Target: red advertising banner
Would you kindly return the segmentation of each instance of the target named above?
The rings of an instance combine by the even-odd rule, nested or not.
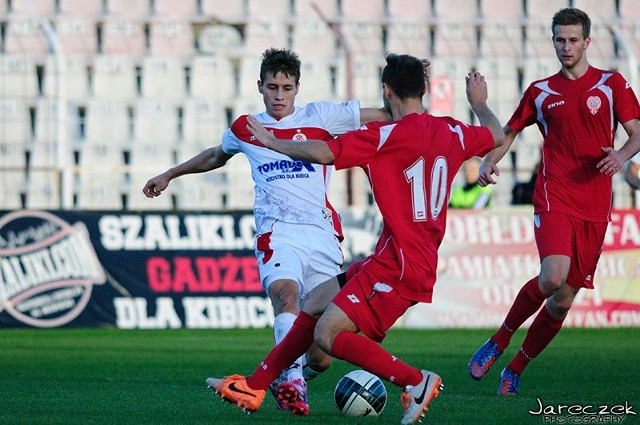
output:
[[[440,252],[438,281],[436,285],[432,304],[421,304],[412,308],[402,320],[402,326],[435,328],[450,327],[499,327],[522,285],[539,273],[540,267],[533,231],[533,213],[529,206],[502,210],[454,210],[449,212],[447,231]],[[565,322],[565,326],[582,327],[619,327],[640,326],[640,210],[618,210],[613,212],[601,257],[594,278],[595,290],[580,290]]]

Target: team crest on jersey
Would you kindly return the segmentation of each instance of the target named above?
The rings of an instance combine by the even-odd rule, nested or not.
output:
[[[295,130],[297,131],[295,135],[292,138],[292,140],[299,141],[306,141],[307,139],[306,135],[303,134],[300,129]]]
[[[590,96],[587,100],[587,105],[591,113],[594,115],[597,113],[602,104],[600,98],[597,96]]]

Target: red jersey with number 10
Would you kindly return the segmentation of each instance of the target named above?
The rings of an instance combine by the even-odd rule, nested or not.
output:
[[[533,195],[535,213],[550,211],[564,213],[586,221],[599,222],[609,221],[612,202],[612,178],[596,169],[596,164],[607,155],[602,147],[613,147],[617,124],[640,117],[640,105],[631,87],[619,73],[589,67],[584,76],[575,80],[568,79],[560,72],[545,79],[533,82],[526,90],[517,109],[507,124],[516,132],[536,123],[544,139],[541,151],[541,161]]]
[[[393,280],[399,283],[396,288],[404,298],[420,302],[430,302],[436,277],[438,250],[445,232],[448,200],[451,184],[463,162],[472,156],[482,156],[494,147],[493,137],[487,127],[469,126],[450,117],[435,117],[425,113],[419,114],[414,113],[394,122],[371,122],[359,130],[342,135],[327,143],[335,157],[334,166],[339,169],[361,166],[368,176],[375,199],[383,218],[383,229],[374,253],[369,259],[388,266],[379,268],[389,274],[380,277],[381,281],[390,284]],[[389,270],[389,262],[396,266],[394,270]]]

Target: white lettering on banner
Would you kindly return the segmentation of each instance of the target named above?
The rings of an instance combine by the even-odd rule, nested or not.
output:
[[[611,245],[619,245],[624,246],[628,244],[636,247],[640,246],[640,226],[639,217],[630,213],[616,213],[614,212],[611,214],[612,220],[609,224],[605,238],[604,246]]]
[[[447,221],[447,230],[444,237],[444,243],[451,245],[497,245],[528,244],[534,241],[533,218],[531,212],[514,213],[507,216],[498,213],[476,214],[449,214]]]
[[[603,253],[598,263],[597,270],[597,275],[598,279],[606,278],[611,279],[617,279],[634,280],[637,282],[640,277],[640,256],[632,253],[616,253],[610,252],[608,253]]]
[[[100,239],[104,247],[109,250],[197,250],[210,249],[219,250],[252,249],[255,232],[255,223],[252,215],[245,215],[240,218],[238,224],[238,235],[236,235],[235,220],[232,215],[186,215],[182,221],[179,216],[171,215],[103,215],[99,221]]]
[[[185,312],[185,327],[190,328],[260,328],[272,325],[274,319],[273,310],[268,298],[260,297],[186,297],[182,299]]]
[[[511,280],[538,274],[540,269],[540,262],[537,255],[481,255],[442,255],[438,268],[440,276],[452,279],[460,280],[471,279],[507,279]]]
[[[114,298],[114,303],[116,314],[116,324],[118,328],[125,329],[156,329],[181,328],[182,324],[176,312],[175,311],[172,298],[166,297],[158,297],[156,300],[156,316],[150,316],[148,315],[146,298]]]
[[[71,225],[55,215],[45,211],[15,211],[0,217],[0,266],[0,312],[5,311],[20,322],[36,327],[54,327],[63,325],[75,319],[84,309],[89,301],[94,285],[105,284],[106,277],[91,243],[86,225],[80,222]]]
[[[38,250],[31,251],[21,255],[7,256],[0,257],[0,305],[22,293],[32,288],[58,281],[66,281],[75,279],[104,280],[102,269],[93,260],[93,253],[85,234],[81,229],[49,246],[45,246]]]
[[[267,297],[186,297],[181,300],[184,307],[184,328],[260,328],[272,326],[274,318],[272,307]],[[183,324],[176,312],[172,297],[156,297],[155,315],[150,315],[146,298],[139,297],[133,298],[114,298],[117,327],[123,329],[157,329],[182,328]]]
[[[614,311],[598,310],[576,311],[571,310],[562,326],[599,328],[602,327],[633,327],[640,326],[640,311],[626,310],[612,310]]]

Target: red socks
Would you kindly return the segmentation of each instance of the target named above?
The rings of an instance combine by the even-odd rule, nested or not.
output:
[[[408,385],[414,386],[420,383],[422,379],[421,371],[413,367],[408,365],[386,351],[377,343],[367,337],[354,333],[343,331],[336,335],[331,351],[331,356],[347,361],[364,369],[404,389]]]
[[[247,385],[251,388],[257,390],[261,389],[266,390],[271,383],[280,375],[282,371],[288,367],[298,358],[307,351],[314,341],[314,331],[318,319],[311,316],[304,312],[300,312],[293,324],[293,326],[282,341],[271,350],[267,356],[256,369],[251,376],[247,377]]]
[[[522,346],[514,358],[507,367],[517,373],[521,374],[530,361],[542,352],[561,329],[564,319],[557,320],[550,315],[546,308],[542,308],[537,315],[528,331],[524,340]]]
[[[536,276],[525,284],[521,289],[515,299],[502,325],[495,335],[491,339],[498,344],[498,350],[503,351],[509,344],[513,333],[530,317],[538,310],[547,297],[540,289],[538,285],[538,277]]]

